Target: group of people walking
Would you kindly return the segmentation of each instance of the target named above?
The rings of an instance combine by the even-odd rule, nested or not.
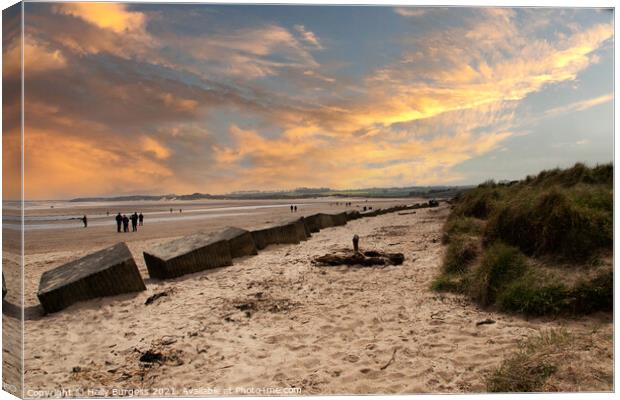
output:
[[[336,202],[334,203],[330,202],[329,204],[330,206],[334,205],[338,206],[342,205],[347,206],[352,206],[352,202]]]
[[[129,217],[124,214],[123,215],[119,212],[115,218],[117,225],[117,232],[121,233],[121,224],[124,232],[129,232],[129,223],[131,220],[132,227],[132,231],[135,232],[138,230],[138,225],[143,226],[144,217],[142,213],[139,214],[136,212]]]
[[[132,231],[135,232],[138,230],[137,226],[143,226],[144,217],[142,213],[135,212],[129,217],[119,212],[115,218],[117,226],[117,232],[121,233],[121,225],[124,232],[129,232],[129,223],[131,220],[132,227]],[[86,215],[79,219],[82,221],[84,228],[88,227],[88,219]],[[109,210],[105,214],[109,216]]]
[[[295,212],[297,212],[297,206],[295,205],[290,205],[290,209],[292,213]]]

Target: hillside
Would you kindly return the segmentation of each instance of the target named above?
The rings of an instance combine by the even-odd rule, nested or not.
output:
[[[176,194],[158,195],[132,195],[108,197],[82,197],[69,200],[71,202],[133,201],[200,200],[210,199],[221,200],[258,200],[291,199],[327,197],[340,197],[389,198],[403,198],[407,197],[418,198],[451,198],[471,188],[471,186],[414,186],[410,187],[370,188],[340,190],[325,188],[298,188],[293,190],[273,191],[241,191],[217,195],[202,193],[185,194],[181,195]]]

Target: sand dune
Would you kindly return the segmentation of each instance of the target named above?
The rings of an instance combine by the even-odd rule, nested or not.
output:
[[[77,304],[59,313],[26,321],[26,390],[50,390],[64,388],[133,388],[147,390],[139,394],[166,395],[226,394],[226,388],[242,388],[250,392],[256,388],[285,387],[301,388],[301,394],[347,394],[448,392],[485,392],[484,377],[526,336],[541,329],[564,326],[576,334],[588,335],[596,326],[604,333],[612,333],[612,323],[605,317],[591,317],[574,320],[526,319],[479,309],[462,296],[433,293],[429,286],[439,267],[443,250],[440,241],[441,227],[449,209],[443,206],[406,215],[391,214],[352,221],[345,226],[323,230],[298,245],[271,246],[256,256],[236,260],[233,266],[206,271],[167,281],[147,280],[147,291],[134,295],[125,295]],[[310,262],[314,257],[351,245],[352,234],[359,234],[361,248],[405,253],[404,265],[381,268],[317,267]],[[75,251],[34,255],[27,261],[32,265],[52,267],[79,256]],[[147,275],[141,252],[162,239],[128,243],[143,275]],[[612,372],[611,349],[608,355],[591,359],[592,367]],[[161,363],[140,363],[139,358],[148,351],[165,356]],[[26,305],[35,303],[36,282],[29,281],[26,287]],[[145,300],[157,293],[166,293],[146,306]],[[492,319],[494,324],[476,326],[477,321]],[[608,389],[603,382],[590,390]],[[47,392],[31,392],[42,396]]]

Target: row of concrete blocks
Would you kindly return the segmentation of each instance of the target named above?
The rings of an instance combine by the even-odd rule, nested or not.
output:
[[[348,220],[360,218],[361,214],[357,210],[335,214],[318,214],[293,220],[280,225],[271,226],[251,231],[233,227],[214,233],[197,233],[161,244],[143,253],[150,278],[168,279],[212,268],[232,265],[232,258],[256,255],[258,251],[275,244],[297,244],[308,239],[312,233],[329,227],[345,225]],[[37,295],[42,306],[47,313],[57,312],[77,302],[94,298],[141,291],[146,289],[145,285],[130,251],[125,243],[120,243],[44,273],[41,278]]]
[[[426,203],[415,203],[417,204],[407,206],[403,205],[382,209],[378,209],[365,211],[360,213],[361,217],[372,217],[389,213],[407,210],[413,210],[422,208],[437,207],[439,203],[435,200],[431,200]]]
[[[293,220],[280,225],[276,225],[250,231],[233,227],[214,233],[199,233],[177,239],[157,246],[143,254],[151,278],[168,279],[212,268],[232,265],[232,259],[240,257],[255,255],[267,246],[277,244],[296,244],[309,238],[312,234],[329,227],[345,225],[350,220],[404,210],[434,206],[427,203],[410,206],[400,206],[363,212],[351,211],[335,214],[327,214],[321,213]],[[113,246],[91,254],[52,270],[46,272],[42,275],[37,295],[44,310],[48,313],[59,311],[77,302],[90,299],[146,290],[145,286],[132,255],[125,243],[119,243]],[[3,297],[7,293],[3,284]]]
[[[215,233],[199,233],[187,236],[161,244],[148,251],[143,253],[150,278],[169,279],[207,269],[232,265],[232,259],[240,257],[255,255],[267,246],[277,244],[297,244],[308,239],[312,234],[326,228],[345,225],[349,221],[364,217],[370,217],[398,211],[437,206],[430,202],[411,206],[398,206],[364,212],[350,211],[334,214],[321,213],[289,221],[282,224],[249,231],[240,228],[230,227]],[[113,246],[91,254],[44,273],[41,278],[37,295],[45,311],[49,313],[61,310],[76,302],[99,297],[142,291],[146,288],[132,255],[125,243],[119,243]],[[7,294],[3,277],[3,297]]]

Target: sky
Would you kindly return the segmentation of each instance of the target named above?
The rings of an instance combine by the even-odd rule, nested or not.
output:
[[[604,9],[536,8],[473,8],[309,6],[270,6],[92,3],[25,3],[24,32],[25,121],[24,190],[26,199],[54,199],[131,194],[204,193],[218,194],[241,190],[279,190],[307,187],[348,188],[475,184],[488,179],[517,179],[544,169],[569,166],[579,161],[593,164],[613,161],[613,11]],[[19,35],[8,35],[3,44],[5,82],[19,79],[19,62]],[[5,144],[5,155],[14,148]]]

